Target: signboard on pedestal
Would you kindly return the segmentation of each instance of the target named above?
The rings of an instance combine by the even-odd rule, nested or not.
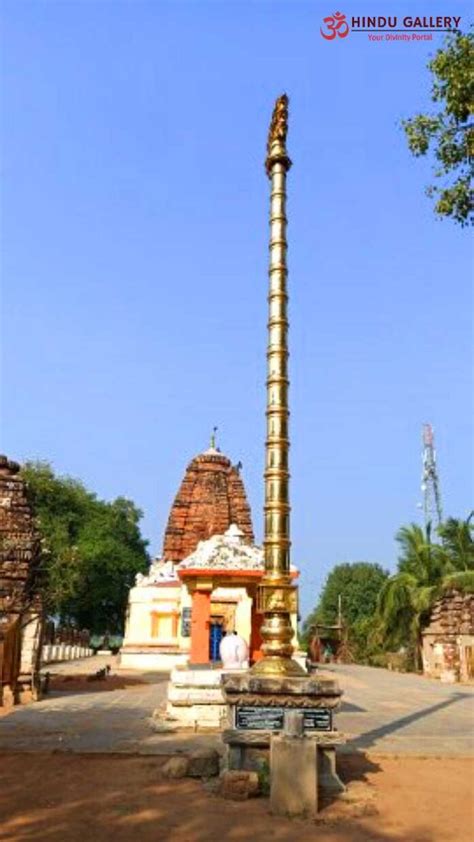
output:
[[[249,731],[254,730],[263,730],[278,731],[283,729],[284,713],[288,708],[280,707],[241,705],[237,705],[235,709],[235,727],[239,730]],[[332,731],[332,713],[330,709],[324,708],[290,708],[292,710],[303,714],[303,725],[305,731]]]

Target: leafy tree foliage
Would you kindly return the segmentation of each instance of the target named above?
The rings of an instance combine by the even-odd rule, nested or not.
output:
[[[421,636],[423,627],[427,624],[433,604],[445,589],[454,588],[474,590],[474,552],[472,514],[466,521],[450,518],[437,529],[442,542],[432,542],[430,528],[425,532],[416,524],[401,528],[396,536],[401,552],[398,562],[398,572],[384,583],[379,595],[377,611],[380,622],[380,630],[387,648],[408,647],[412,652],[416,666],[421,664]]]
[[[338,620],[338,608],[340,595],[343,620],[348,633],[349,643],[357,660],[363,660],[366,656],[372,633],[378,597],[381,588],[388,578],[388,574],[379,564],[363,562],[337,564],[328,576],[316,607],[305,622],[303,633],[308,638],[310,628],[315,622],[334,626]]]
[[[142,539],[138,525],[143,513],[130,501],[121,497],[112,502],[101,501],[79,481],[66,477],[56,476],[50,464],[43,462],[28,462],[22,469],[43,540],[42,588],[46,608],[49,613],[97,633],[122,631],[128,593],[137,572],[145,572],[149,561],[146,549],[147,542]]]
[[[441,105],[437,113],[417,115],[402,122],[411,152],[416,156],[426,155],[431,148],[436,162],[434,173],[440,183],[427,188],[427,194],[436,198],[435,210],[439,215],[450,217],[463,226],[473,221],[472,195],[470,186],[473,177],[474,125],[472,118],[474,95],[474,38],[472,32],[464,34],[458,31],[449,34],[443,48],[438,51],[427,66],[433,75],[432,101]]]
[[[442,541],[442,546],[447,565],[454,571],[474,571],[474,528],[472,523],[474,512],[473,511],[465,521],[454,518],[449,518],[437,529]]]

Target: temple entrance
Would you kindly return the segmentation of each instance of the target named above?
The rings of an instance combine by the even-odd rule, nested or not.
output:
[[[233,599],[220,595],[220,599],[211,601],[211,613],[209,627],[209,660],[213,663],[220,662],[220,643],[225,633],[234,630],[236,625],[236,610],[237,602]]]
[[[210,662],[220,661],[220,645],[223,635],[223,622],[221,618],[210,622],[209,649],[209,658]]]
[[[231,631],[235,629],[236,615],[236,603],[235,599],[225,599],[221,598],[217,600],[211,599],[211,623],[220,623],[223,628],[223,631]]]

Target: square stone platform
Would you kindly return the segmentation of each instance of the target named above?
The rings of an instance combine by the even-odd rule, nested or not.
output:
[[[336,746],[345,742],[344,735],[338,732],[334,726],[332,713],[340,706],[342,693],[337,682],[333,679],[322,676],[278,677],[254,676],[248,672],[237,674],[224,674],[221,679],[224,695],[228,703],[228,727],[223,730],[223,741],[228,747],[228,765],[230,769],[257,770],[269,761],[272,736],[278,732],[283,722],[285,711],[296,710],[303,713],[304,737],[317,745],[317,770],[320,788],[327,793],[344,792],[344,787],[336,772]]]
[[[317,708],[336,709],[340,706],[342,693],[336,680],[330,678],[310,676],[283,677],[263,676],[254,676],[251,672],[245,671],[236,673],[226,673],[222,679],[222,686],[229,705],[249,705],[270,707],[275,706],[290,708]]]
[[[192,728],[196,731],[209,728],[218,729],[225,727],[228,721],[228,706],[221,682],[222,676],[231,674],[220,669],[202,668],[177,668],[172,671],[168,686],[166,714],[167,720],[178,728]],[[244,671],[236,671],[237,674],[245,674]]]

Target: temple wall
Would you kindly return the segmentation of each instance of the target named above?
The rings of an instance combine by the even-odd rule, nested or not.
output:
[[[129,605],[124,645],[151,644],[173,645],[177,647],[179,642],[179,622],[181,589],[180,582],[173,586],[163,585],[136,587],[130,590]]]
[[[187,652],[180,652],[181,598],[182,588],[180,582],[133,587],[130,592],[124,641],[120,654],[120,664],[122,668],[146,670],[169,670],[180,664],[187,662]]]

